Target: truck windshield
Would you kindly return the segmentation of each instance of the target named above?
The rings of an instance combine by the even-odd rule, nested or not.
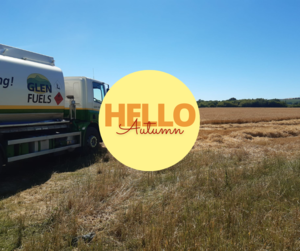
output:
[[[96,82],[93,82],[93,94],[94,102],[100,103],[101,104],[105,95],[105,92],[104,85]]]

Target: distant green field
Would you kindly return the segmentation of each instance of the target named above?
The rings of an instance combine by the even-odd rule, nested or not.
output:
[[[285,104],[293,104],[300,103],[300,98],[296,98],[298,99],[282,99],[280,100],[287,103]]]

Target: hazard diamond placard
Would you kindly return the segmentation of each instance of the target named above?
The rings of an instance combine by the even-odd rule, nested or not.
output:
[[[63,100],[63,98],[61,94],[60,93],[59,91],[58,93],[54,98],[58,106]]]

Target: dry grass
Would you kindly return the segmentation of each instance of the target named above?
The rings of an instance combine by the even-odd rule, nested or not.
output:
[[[45,199],[45,209],[36,214],[37,209],[34,204],[16,218],[10,210],[10,201],[3,201],[2,206],[1,235],[2,246],[12,244],[6,247],[19,247],[23,250],[72,250],[71,242],[74,237],[91,232],[97,233],[92,243],[78,242],[77,250],[277,250],[299,249],[300,208],[298,201],[300,189],[300,159],[289,161],[281,157],[266,159],[258,162],[252,159],[246,151],[237,149],[227,156],[219,152],[210,151],[192,152],[183,160],[173,167],[161,172],[145,173],[132,170],[113,160],[106,163],[99,163],[78,172],[83,174],[69,178],[70,183],[68,189],[52,195],[51,203]],[[36,196],[32,188],[31,191],[24,191],[27,195]],[[53,182],[60,178],[54,175]],[[51,194],[53,188],[47,191]],[[21,208],[15,208],[15,213]]]
[[[52,174],[48,180],[28,189],[19,192],[0,201],[0,250],[105,250],[266,250],[300,250],[300,208],[299,204],[300,182],[300,119],[291,120],[248,123],[202,124],[198,138],[191,152],[181,162],[166,170],[147,173],[133,170],[121,164],[105,151],[96,156],[93,164],[86,164],[80,169]],[[80,240],[77,244],[73,242],[74,238],[92,232],[96,235],[90,243]],[[71,166],[81,161],[72,157],[60,165],[67,163]],[[228,121],[234,121],[236,114],[226,117]]]

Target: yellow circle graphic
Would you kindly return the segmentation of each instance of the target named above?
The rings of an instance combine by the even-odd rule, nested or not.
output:
[[[106,147],[115,158],[126,166],[139,170],[146,171],[155,171],[165,169],[177,163],[185,157],[191,149],[197,138],[200,126],[200,116],[196,100],[185,84],[175,77],[169,74],[159,71],[147,70],[132,73],[124,77],[114,84],[106,95],[100,109],[99,124],[101,136]]]

